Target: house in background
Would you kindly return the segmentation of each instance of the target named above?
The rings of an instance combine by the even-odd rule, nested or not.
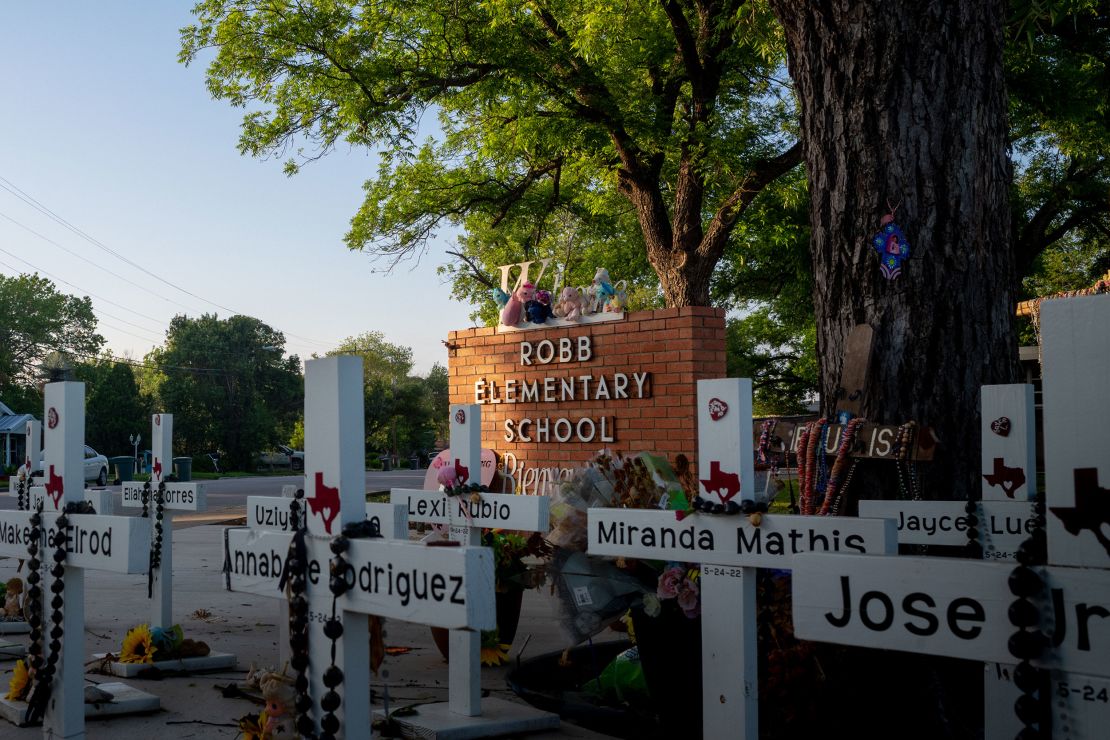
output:
[[[32,414],[17,414],[0,401],[0,461],[5,466],[19,465],[23,460],[25,455],[26,422],[36,419]]]

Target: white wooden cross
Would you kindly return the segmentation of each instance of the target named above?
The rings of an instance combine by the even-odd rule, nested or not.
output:
[[[284,486],[282,497],[264,496],[249,496],[247,500],[247,526],[258,531],[268,530],[282,532],[293,532],[290,504],[298,487],[293,485]],[[407,513],[404,507],[397,504],[378,502],[366,502],[366,519],[376,526],[383,539],[408,539]],[[279,664],[283,665],[290,660],[289,631],[289,603],[283,600],[279,606]],[[274,591],[278,591],[279,573],[271,574]],[[298,526],[304,528],[303,517],[298,517]],[[298,506],[305,506],[302,500]],[[300,489],[303,493],[304,487],[303,483]]]
[[[42,423],[36,420],[27,420],[25,430],[25,456],[15,475],[9,478],[8,496],[18,496],[18,484],[21,478],[24,486],[23,510],[31,510],[30,489],[39,486],[41,480],[31,476],[41,470],[40,457],[42,450]],[[101,489],[91,490],[85,488],[82,482],[83,494],[86,501],[90,503],[98,514],[115,514],[115,502],[111,492]]]
[[[421,727],[426,732],[445,732],[452,728],[467,728],[468,732],[480,731],[487,735],[555,728],[559,725],[559,716],[495,698],[481,701],[480,633],[455,630],[449,636],[449,699],[447,704],[422,705],[418,718],[405,718],[404,724]],[[391,492],[391,502],[404,505],[409,521],[449,526],[450,538],[465,545],[480,546],[483,528],[546,533],[549,528],[549,501],[548,497],[489,493],[448,495],[444,492],[394,488]],[[479,482],[481,473],[481,406],[476,404],[455,404],[450,407],[450,450],[459,484]]]
[[[378,539],[352,539],[345,557],[354,570],[348,580],[353,587],[335,602],[345,631],[334,661],[343,673],[342,704],[337,713],[345,738],[370,737],[368,619],[371,614],[452,629],[488,629],[496,625],[492,553],[487,548],[429,548],[416,543]],[[331,643],[323,633],[324,622],[331,616],[332,596],[328,588],[331,542],[346,524],[363,521],[366,515],[364,459],[363,376],[360,357],[338,356],[306,361],[305,387],[306,497],[301,502],[308,515],[306,586],[309,609],[309,670],[314,721],[318,727],[323,713],[318,703],[326,691],[321,678],[331,661]],[[226,570],[229,590],[282,598],[283,594],[275,588],[274,573],[281,573],[293,536],[292,532],[236,527],[226,531]]]
[[[1110,722],[1110,467],[1110,438],[1104,426],[1110,415],[1110,385],[1106,381],[1110,358],[1110,295],[1046,301],[1041,312],[1048,566],[1035,568],[1044,586],[1032,600],[1042,606],[1039,628],[1049,639],[1049,646],[1032,664],[1052,671],[1050,701],[1054,737],[1101,738]],[[799,638],[1013,664],[1007,641],[1015,631],[1007,611],[1015,599],[1008,585],[1012,564],[946,559],[813,555],[803,558],[795,569],[793,585],[795,633]]]
[[[1030,536],[1036,522],[1031,502],[1037,489],[1034,389],[1030,384],[983,385],[981,395],[981,502],[975,504],[975,527],[984,560],[1013,561],[1020,545]],[[967,544],[970,520],[965,501],[895,501],[861,500],[859,506],[860,516],[893,518],[897,524],[900,544],[962,546]],[[1022,728],[1013,711],[1014,702],[1022,694],[1012,680],[1015,665],[986,662],[984,669],[985,740],[1011,740]]]
[[[67,504],[84,501],[84,458],[85,386],[80,382],[49,383],[45,388],[46,450],[44,486],[32,489],[32,501],[43,503],[42,530],[39,553],[43,609],[43,660],[50,654],[52,562],[54,551],[64,539],[67,554],[63,574],[62,638],[52,690],[42,723],[45,738],[83,738],[86,707],[84,700],[84,625],[85,569],[134,574],[147,572],[150,525],[148,520],[92,514],[67,514],[68,524],[64,533],[58,532],[56,521]],[[32,512],[28,511],[0,511],[0,554],[26,559]],[[102,705],[112,713],[158,709],[158,699],[121,684],[103,684],[99,687],[116,696],[116,705]],[[0,700],[0,711],[9,721],[22,722],[28,703]]]
[[[152,557],[158,544],[157,529],[157,502],[161,495],[163,504],[161,544],[158,552],[159,564],[150,575],[150,594],[152,601],[151,627],[170,628],[175,624],[173,613],[173,512],[178,511],[206,511],[206,484],[193,482],[166,482],[165,478],[169,472],[172,458],[173,414],[160,413],[152,415],[151,428],[152,467],[149,496],[145,504],[147,520],[152,522],[152,539],[148,544]],[[132,677],[152,666],[162,670],[177,670],[194,672],[221,670],[234,667],[236,663],[235,654],[212,651],[208,655],[159,661],[149,664],[111,662],[106,667],[112,675]],[[122,484],[122,508],[143,508],[144,483],[129,481]],[[102,659],[105,654],[94,654],[94,658]]]
[[[27,421],[25,427],[25,455],[14,475],[10,476],[7,495],[17,498],[17,510],[30,510],[30,490],[33,485],[32,473],[39,468],[39,457],[41,453],[41,437],[42,433],[41,422],[32,419]],[[31,629],[21,614],[17,619],[0,621],[0,635],[27,633]]]
[[[701,564],[702,634],[703,736],[708,739],[730,737],[758,740],[758,695],[756,616],[756,567],[788,569],[807,551],[887,553],[895,551],[895,526],[888,520],[810,516],[764,515],[756,526],[748,517],[693,513],[679,521],[675,512],[592,507],[588,512],[589,554]],[[750,379],[698,380],[698,459],[701,496],[709,501],[754,500],[754,457],[752,439],[752,387]]]
[[[25,423],[25,452],[24,457],[17,468],[15,474],[9,477],[8,495],[17,496],[17,484],[22,480],[24,487],[24,506],[26,506],[29,489],[32,484],[32,474],[39,469],[40,465],[42,426],[38,420],[30,419]]]

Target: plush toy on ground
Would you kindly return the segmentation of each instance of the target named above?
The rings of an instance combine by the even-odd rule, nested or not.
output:
[[[296,696],[292,678],[284,673],[266,673],[260,677],[259,682],[263,697],[266,701],[264,735],[271,740],[297,740],[300,736],[295,729],[295,704]]]
[[[529,321],[534,324],[544,324],[552,315],[550,303],[551,300],[549,291],[544,290],[538,290],[535,294],[535,299],[527,304],[527,313]]]
[[[530,282],[525,282],[517,288],[507,302],[501,313],[501,323],[506,326],[517,326],[523,318],[526,304],[533,300],[535,292],[535,286]]]
[[[14,577],[7,581],[4,599],[3,617],[17,621],[23,619],[23,599],[24,585],[22,579],[18,577]]]

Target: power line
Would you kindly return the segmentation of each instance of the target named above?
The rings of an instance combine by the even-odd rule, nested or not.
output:
[[[149,276],[168,286],[197,299],[232,313],[239,313],[232,309],[204,298],[163,278],[109,247],[72,224],[1,175],[0,180],[8,185],[0,184],[0,188],[4,189],[25,203],[93,245]]]
[[[115,302],[97,295],[34,265],[28,261],[9,251],[0,247],[0,252],[9,256],[29,266],[35,271],[46,275],[79,291],[99,300],[160,324],[162,323],[160,320],[148,315],[128,308]],[[0,261],[3,265],[14,272],[19,273],[21,271],[4,262]]]
[[[72,224],[46,206],[8,179],[0,175],[0,180],[8,185],[0,184],[0,187],[85,240],[162,283],[203,302],[224,310],[234,315],[251,315],[244,312],[238,311],[200,296],[154,273],[109,247]],[[326,342],[286,332],[287,336],[296,338],[302,341],[330,348],[336,346],[338,342]]]
[[[116,273],[59,243],[25,225],[4,213],[0,212],[1,217],[41,239],[122,281],[130,284],[154,296],[187,310],[191,310],[189,306],[175,301],[157,293],[141,284]],[[0,188],[11,191],[0,183]]]

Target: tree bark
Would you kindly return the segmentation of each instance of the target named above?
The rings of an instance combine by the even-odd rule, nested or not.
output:
[[[935,462],[921,466],[926,497],[962,497],[979,491],[979,408],[981,384],[1015,382],[1018,373],[1016,341],[1012,328],[1014,271],[1008,205],[1011,172],[1007,149],[1007,104],[1002,67],[1006,2],[941,0],[825,0],[821,2],[771,0],[787,39],[790,73],[796,85],[811,201],[811,252],[823,413],[834,412],[846,338],[853,325],[867,323],[875,330],[875,350],[862,413],[874,421],[896,424],[912,419],[935,430],[941,444]],[[893,282],[883,278],[871,239],[892,207],[909,243],[911,256]]]

